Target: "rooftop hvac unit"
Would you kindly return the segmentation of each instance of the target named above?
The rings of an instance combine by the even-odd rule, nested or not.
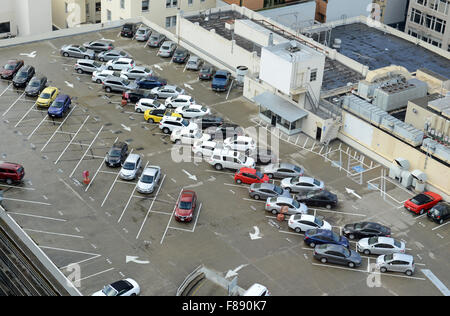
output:
[[[401,185],[406,188],[410,187],[412,185],[413,179],[411,172],[407,171],[401,171],[400,178]]]
[[[412,185],[416,191],[420,192],[424,192],[427,179],[427,175],[423,172],[419,170],[416,169],[411,172],[412,178],[413,178]]]
[[[391,167],[390,167],[388,176],[393,179],[400,180],[402,171],[408,171],[410,167],[409,161],[407,159],[401,158],[397,158],[391,163]]]

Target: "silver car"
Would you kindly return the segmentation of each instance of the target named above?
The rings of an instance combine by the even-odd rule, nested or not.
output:
[[[137,191],[144,194],[148,194],[153,193],[157,185],[160,181],[161,177],[161,168],[158,166],[147,166],[149,167],[145,168],[137,184]]]
[[[71,57],[87,59],[95,59],[95,52],[82,46],[78,45],[64,45],[63,47],[62,45],[60,52],[62,56],[67,57]]]
[[[74,70],[78,73],[82,74],[83,73],[94,73],[95,71],[100,72],[106,69],[105,65],[93,60],[87,59],[78,59],[76,64],[74,66]]]
[[[269,176],[269,178],[276,178],[280,179],[285,178],[299,176],[303,176],[304,172],[304,171],[303,167],[299,166],[289,163],[277,163],[275,164],[270,164],[266,166],[263,168],[263,172]]]
[[[136,90],[138,87],[136,83],[123,78],[111,76],[109,76],[103,80],[103,84],[102,86],[105,90],[105,91],[109,93],[114,91],[119,92],[125,92],[131,90]]]
[[[142,161],[140,155],[136,154],[130,154],[125,161],[122,166],[122,168],[119,173],[119,177],[122,179],[127,180],[134,180],[142,166]]]
[[[203,60],[201,59],[197,56],[191,56],[188,61],[186,66],[186,70],[191,70],[198,71],[201,67],[203,64]]]
[[[295,199],[282,196],[277,197],[268,198],[265,205],[265,210],[270,212],[275,215],[279,213],[284,206],[288,207],[287,215],[302,214],[307,214],[308,209],[306,205],[295,200]]]
[[[152,32],[152,31],[149,27],[145,26],[140,26],[138,30],[136,31],[135,38],[138,41],[146,41],[149,39]]]
[[[384,273],[388,271],[396,272],[400,272],[404,273],[409,276],[413,275],[415,270],[414,258],[410,255],[406,254],[393,253],[395,254],[382,255],[377,258],[376,264],[376,268],[380,270],[380,272]]]
[[[394,239],[389,237],[371,237],[369,238],[364,238],[358,241],[356,248],[358,252],[364,253],[366,255],[374,254],[379,255],[384,255],[396,253],[405,253],[405,243]]]
[[[85,48],[93,50],[97,53],[99,52],[106,51],[114,49],[114,45],[111,42],[107,41],[100,40],[96,40],[96,41],[85,42],[83,45]]]
[[[114,76],[115,77],[120,78],[120,72],[105,69],[100,72],[94,71],[92,75],[92,81],[97,83],[100,84],[104,81],[103,80],[110,76]]]
[[[116,50],[110,50],[108,51],[100,52],[97,57],[101,62],[112,60],[118,58],[126,58],[130,57],[129,54],[124,51]]]
[[[148,45],[151,47],[160,47],[162,43],[166,40],[166,36],[162,34],[154,32],[153,32],[148,41]]]
[[[183,95],[185,94],[185,90],[174,85],[167,85],[153,88],[150,93],[154,94],[157,98],[167,99],[168,98],[175,98],[179,95]]]
[[[250,185],[249,190],[249,196],[256,200],[261,200],[259,199],[267,200],[268,198],[282,196],[291,198],[291,196],[289,192],[276,185],[269,183],[254,183]]]
[[[323,190],[324,188],[324,182],[310,177],[298,176],[296,177],[290,178],[286,178],[281,181],[281,187],[285,189],[290,192],[307,192],[312,191]]]
[[[172,57],[177,47],[177,46],[174,42],[170,41],[165,41],[161,46],[157,54],[158,56],[163,57]]]
[[[122,70],[121,73],[121,77],[128,79],[133,80],[153,75],[153,70],[147,67],[141,66],[134,66],[134,67],[127,69]]]

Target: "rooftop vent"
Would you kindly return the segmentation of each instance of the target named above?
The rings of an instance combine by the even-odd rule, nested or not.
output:
[[[288,48],[286,49],[291,53],[300,51],[300,47],[299,47],[297,42],[295,41],[290,41],[289,44],[290,44]]]

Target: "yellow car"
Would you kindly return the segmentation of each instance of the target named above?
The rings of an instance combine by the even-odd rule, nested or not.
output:
[[[167,109],[163,110],[164,109],[154,109],[152,110],[146,110],[144,113],[144,118],[147,122],[152,123],[159,123],[165,115],[166,116],[182,117],[179,113],[175,113],[171,110]]]
[[[36,102],[36,105],[40,107],[49,107],[53,102],[55,100],[59,93],[59,89],[55,87],[46,87],[42,92],[38,98]]]

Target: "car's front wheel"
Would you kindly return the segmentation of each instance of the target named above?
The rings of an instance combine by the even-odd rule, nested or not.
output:
[[[273,174],[269,174],[271,173],[267,174],[267,176],[271,179],[273,179],[274,175],[273,177]]]
[[[278,212],[276,209],[273,209],[272,212],[272,214],[276,215]]]
[[[107,87],[105,88],[106,92],[110,93],[112,90],[110,87]]]
[[[410,270],[408,270],[404,273],[408,276],[412,276],[413,272]]]
[[[355,267],[355,263],[351,262],[349,262],[348,265],[350,268],[354,268]]]
[[[308,245],[312,248],[316,248],[314,247],[316,246],[314,242],[312,242]]]
[[[169,134],[170,132],[170,131],[166,126],[163,130],[164,135],[165,134]]]
[[[380,268],[380,272],[383,273],[387,272],[387,269],[385,267],[381,267],[383,268]]]
[[[97,79],[96,82],[97,84],[101,84],[103,82],[99,79]]]
[[[325,264],[329,261],[325,258],[321,258],[320,262],[321,261],[324,265]]]
[[[421,209],[419,213],[419,215],[423,215],[424,213],[424,209]]]
[[[77,69],[77,73],[82,74],[83,72],[83,70],[81,69]]]
[[[329,204],[327,204],[326,207],[327,209],[331,209],[331,205]]]
[[[86,55],[85,54],[84,59],[90,59],[90,56]]]
[[[100,56],[99,61],[104,62],[104,58],[102,56],[101,58]]]
[[[441,224],[441,226],[444,222],[443,218],[442,220],[441,218],[439,221],[439,224]]]
[[[110,66],[109,65],[108,70],[113,70],[113,68],[114,67]]]
[[[13,183],[12,179],[6,179],[6,183],[9,185],[11,185]]]
[[[69,54],[65,52],[66,53],[63,53],[64,58],[65,57],[69,57]]]
[[[154,124],[154,120],[151,118],[147,120],[147,122],[152,124],[153,122]]]
[[[215,167],[216,170],[222,170],[223,168],[224,167],[220,164],[216,164]]]
[[[136,112],[141,113],[143,113],[142,109],[138,108],[137,107]]]
[[[255,195],[252,197],[256,200],[259,200],[260,198],[260,196],[259,195]]]
[[[362,252],[366,255],[370,255],[370,250],[367,249]]]
[[[354,240],[355,239],[355,235],[354,234],[350,234],[349,237],[349,239]]]

